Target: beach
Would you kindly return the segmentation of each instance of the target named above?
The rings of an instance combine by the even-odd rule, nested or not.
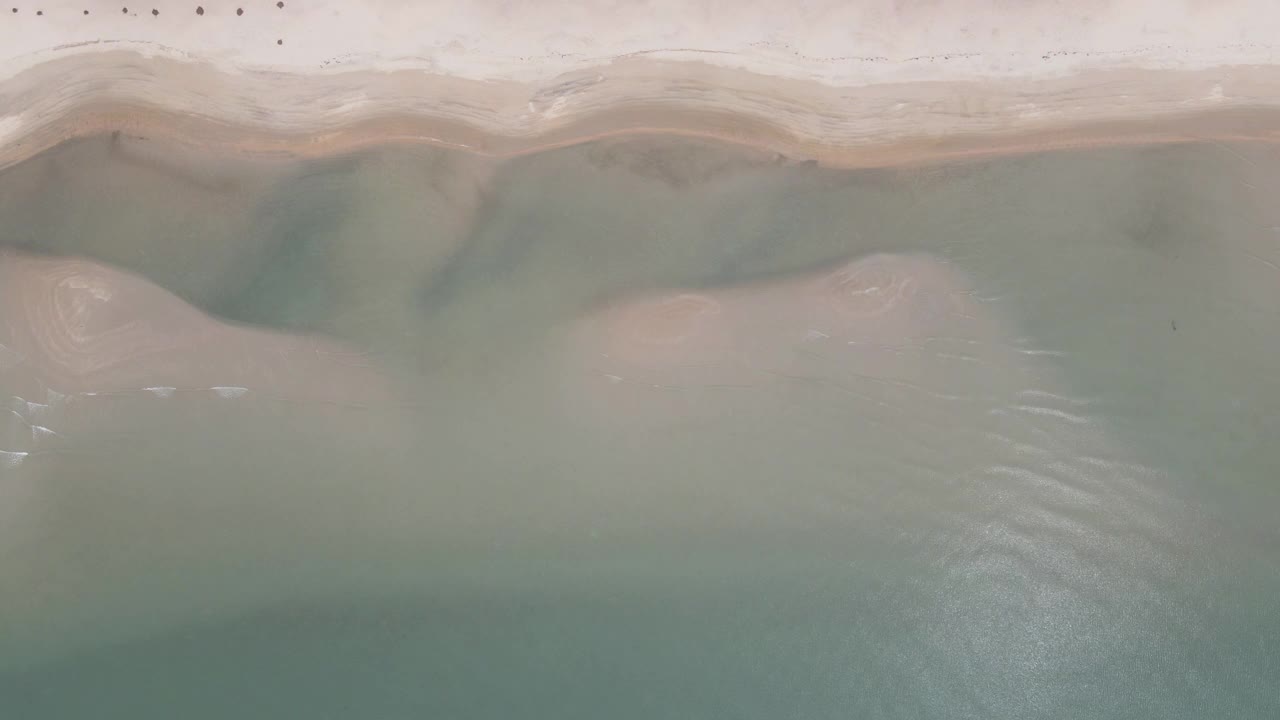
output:
[[[885,165],[979,153],[1102,143],[1272,137],[1271,122],[1237,113],[1274,111],[1275,55],[1270,41],[1280,17],[1263,2],[1241,1],[1157,12],[1141,3],[1097,2],[1070,9],[1037,2],[1013,10],[985,0],[960,3],[948,10],[880,0],[858,5],[830,2],[781,9],[758,1],[724,15],[713,3],[684,8],[662,3],[570,6],[479,4],[457,12],[445,3],[325,3],[278,7],[263,2],[236,16],[229,7],[176,6],[84,11],[72,2],[18,8],[3,18],[4,60],[0,80],[0,166],[14,163],[68,138],[116,130],[253,153],[315,156],[390,140],[413,140],[504,157],[627,131],[688,133],[755,145],[841,167]],[[1185,118],[1225,111],[1227,119],[1199,125]],[[1161,125],[1134,127],[1134,120],[1156,118]]]
[[[1280,68],[1273,58],[1280,13],[1264,2],[744,2],[270,2],[122,7],[58,2],[0,8],[0,594],[0,713],[31,720],[99,716],[210,718],[795,718],[1264,717],[1276,715],[1279,466],[1280,354]]]

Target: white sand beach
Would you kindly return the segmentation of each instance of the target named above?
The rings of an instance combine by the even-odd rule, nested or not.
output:
[[[872,165],[1008,146],[1054,146],[1092,140],[1176,140],[1191,136],[1270,138],[1254,122],[1233,121],[1137,129],[1116,125],[1154,116],[1185,117],[1208,111],[1275,108],[1280,10],[1265,0],[1166,3],[1149,0],[1097,0],[1072,4],[970,0],[949,5],[889,0],[857,2],[538,3],[356,2],[153,3],[145,6],[54,0],[29,4],[15,0],[0,19],[0,164],[10,164],[70,136],[117,129],[172,133],[178,139],[268,153],[313,154],[386,139],[429,141],[501,156],[626,130],[687,132],[749,142],[835,165]],[[1063,128],[1083,126],[1091,131],[1062,135]]]

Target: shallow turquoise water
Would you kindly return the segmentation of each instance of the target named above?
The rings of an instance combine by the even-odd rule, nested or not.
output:
[[[164,148],[119,136],[69,145],[0,174],[0,244],[22,251],[3,256],[0,397],[8,398],[0,482],[0,697],[16,717],[924,717],[1266,717],[1280,710],[1276,594],[1280,587],[1280,375],[1273,364],[1280,344],[1280,158],[1271,147],[1211,144],[1048,154],[926,168],[840,172],[698,143],[649,138],[560,150],[501,163],[399,146],[321,162],[248,166],[166,156]],[[324,348],[298,351],[298,332]]]

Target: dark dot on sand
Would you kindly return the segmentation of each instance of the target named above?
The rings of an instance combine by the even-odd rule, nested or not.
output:
[[[159,15],[159,11],[156,9],[152,9],[151,13],[153,16],[157,16]]]
[[[202,6],[198,6],[195,11],[197,15],[203,16],[202,15],[204,14],[204,10]]]
[[[84,10],[83,13],[83,15],[88,15],[90,14],[89,10]]]
[[[278,39],[277,42],[278,45],[282,45],[283,44],[283,40],[282,39]]]
[[[242,8],[237,8],[236,12],[237,16],[241,16],[244,12]]]
[[[126,7],[122,7],[122,13],[127,14],[128,12],[128,8]]]
[[[281,10],[284,6],[284,2],[282,1],[276,3],[277,8],[281,8]]]
[[[18,8],[15,7],[11,9],[12,13],[18,13]]]
[[[43,11],[37,11],[37,16],[41,16],[43,15]]]

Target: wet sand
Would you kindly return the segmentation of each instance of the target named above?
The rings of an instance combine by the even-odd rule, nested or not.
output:
[[[843,167],[887,165],[1001,150],[1045,149],[1098,142],[1176,142],[1191,134],[1225,139],[1264,136],[1246,122],[1183,123],[1181,119],[1210,112],[1275,111],[1274,8],[1255,0],[1159,9],[1122,1],[1101,1],[1081,6],[972,0],[945,10],[888,0],[854,4],[831,2],[781,7],[758,1],[726,14],[715,7],[577,8],[573,11],[480,3],[464,12],[436,11],[424,3],[313,3],[260,8],[239,16],[211,7],[206,15],[172,6],[85,15],[73,3],[54,0],[39,17],[16,5],[0,24],[6,47],[0,90],[0,167],[20,161],[67,139],[117,130],[230,152],[320,156],[396,140],[463,148],[501,158],[624,132],[669,132],[717,138]],[[1158,118],[1160,126],[1135,127],[1131,122]]]
[[[110,61],[98,66],[73,58],[32,69],[48,78],[18,76],[0,87],[0,102],[29,109],[0,136],[0,166],[11,165],[71,138],[115,132],[251,157],[324,157],[394,141],[467,150],[494,158],[505,158],[622,134],[670,134],[728,142],[842,168],[879,167],[1033,151],[1096,146],[1276,139],[1272,95],[1275,71],[1266,66],[1187,72],[1148,70],[1098,70],[1062,79],[832,88],[690,64],[670,66],[641,61],[611,67],[616,80],[564,85],[568,108],[549,117],[531,110],[536,94],[517,86],[488,83],[473,86],[461,80],[409,73],[381,75],[354,73],[335,77],[240,79],[234,96],[211,100],[207,88],[229,87],[212,69],[127,61],[124,72],[142,72],[136,83],[120,83],[112,70],[99,81],[55,89],[68,74],[114,67]],[[289,111],[257,104],[264,98],[278,98],[298,91],[297,106]],[[100,86],[113,88],[109,95],[85,89]],[[380,91],[384,100],[366,99]]]

